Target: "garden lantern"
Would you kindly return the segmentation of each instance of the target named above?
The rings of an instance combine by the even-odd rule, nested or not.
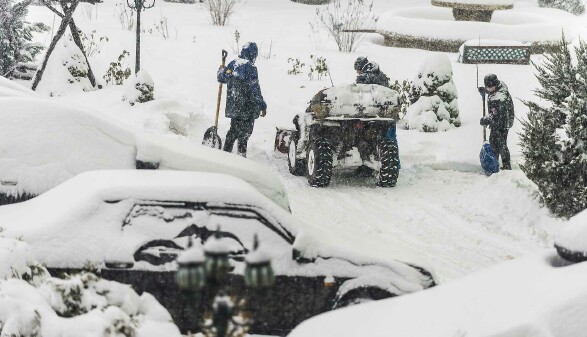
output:
[[[191,247],[179,256],[177,260],[178,268],[176,275],[176,281],[180,289],[184,291],[196,292],[202,289],[206,285],[205,262],[204,254],[201,249],[196,247]]]
[[[219,285],[223,284],[227,281],[229,272],[232,268],[229,258],[231,250],[221,238],[218,229],[214,235],[207,240],[204,246],[205,262],[204,266],[207,279],[210,285]]]
[[[255,235],[254,242],[253,251],[246,256],[246,266],[244,274],[244,280],[246,288],[255,289],[266,289],[272,287],[275,282],[275,277],[273,269],[272,269],[270,256],[263,251],[258,249],[258,244],[259,246],[257,235]]]

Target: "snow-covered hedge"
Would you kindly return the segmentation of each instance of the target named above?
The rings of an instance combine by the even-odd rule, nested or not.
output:
[[[30,247],[22,241],[0,237],[0,336],[43,337],[102,337],[106,336],[127,337],[148,337],[152,336],[181,337],[179,330],[172,322],[170,314],[148,293],[139,296],[130,286],[102,279],[90,273],[69,276],[66,280],[50,277],[46,269],[34,260]]]
[[[580,14],[584,13],[585,9],[585,0],[538,0],[539,7],[544,7],[561,9],[574,14]]]
[[[406,125],[409,129],[416,129],[423,132],[430,132],[445,131],[451,128],[460,126],[460,122],[457,97],[458,98],[456,87],[452,79],[452,68],[449,60],[447,56],[443,54],[437,54],[429,58],[420,69],[417,76],[412,82],[412,104],[408,109],[405,117]]]

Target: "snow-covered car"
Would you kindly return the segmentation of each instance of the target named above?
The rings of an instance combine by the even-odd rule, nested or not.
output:
[[[113,120],[102,113],[59,104],[47,99],[35,98],[22,91],[24,97],[15,97],[12,91],[19,92],[15,84],[10,89],[0,81],[0,87],[13,96],[4,97],[0,94],[0,205],[33,198],[81,172],[103,169],[166,169],[225,173],[245,180],[284,209],[289,209],[288,195],[278,176],[268,168],[243,158],[187,141],[143,132]]]
[[[569,221],[560,232],[555,241],[555,247],[560,257],[572,262],[578,262],[587,261],[587,210],[584,210],[570,219]]]
[[[291,174],[301,176],[306,176],[310,185],[317,187],[325,187],[329,185],[334,168],[356,168],[362,166],[368,167],[373,174],[377,185],[383,187],[393,187],[398,179],[400,165],[399,152],[396,136],[396,122],[399,117],[398,93],[390,88],[371,84],[353,84],[333,87],[319,91],[312,99],[306,113],[296,115],[293,121],[295,129],[278,129],[276,136],[276,149],[288,155],[288,166]]]
[[[318,224],[307,224],[297,219],[242,180],[228,175],[196,172],[152,170],[103,170],[83,173],[32,200],[0,207],[0,218],[4,236],[21,238],[31,246],[37,260],[45,265],[52,273],[71,272],[87,269],[100,270],[101,277],[130,284],[140,293],[146,291],[154,295],[170,312],[182,331],[193,330],[201,314],[179,291],[174,279],[177,255],[186,248],[191,237],[195,245],[201,245],[219,226],[221,235],[232,247],[231,260],[234,266],[230,282],[233,289],[243,289],[244,256],[253,246],[254,234],[259,236],[261,247],[270,254],[277,281],[271,297],[255,314],[256,322],[253,332],[283,335],[304,320],[314,315],[359,301],[397,296],[422,290],[435,284],[434,278],[425,266],[408,261],[384,260],[355,254],[344,248],[345,239],[341,234],[325,232]]]
[[[358,336],[381,337],[396,336],[427,337],[431,336],[444,337],[470,336],[481,337],[508,337],[521,336],[544,337],[548,336],[565,337],[584,336],[587,329],[585,314],[587,310],[587,263],[571,263],[561,259],[553,248],[543,252],[509,261],[419,293],[343,309],[315,317],[301,324],[290,333],[288,337],[353,337]]]

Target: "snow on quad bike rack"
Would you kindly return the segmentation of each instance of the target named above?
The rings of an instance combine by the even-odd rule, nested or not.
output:
[[[390,88],[369,84],[351,84],[321,90],[313,97],[305,113],[297,114],[293,120],[294,128],[276,128],[275,149],[280,152],[288,154],[288,165],[290,173],[299,176],[306,176],[310,185],[316,187],[325,187],[329,185],[334,167],[347,168],[364,166],[361,171],[374,175],[377,186],[386,187],[395,186],[399,173],[399,154],[396,136],[396,122],[399,117],[399,94]]]

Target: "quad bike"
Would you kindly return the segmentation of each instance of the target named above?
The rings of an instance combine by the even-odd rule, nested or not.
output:
[[[398,147],[396,136],[396,123],[399,115],[398,92],[380,85],[354,84],[324,89],[315,95],[305,113],[296,115],[293,121],[295,129],[278,128],[275,141],[275,149],[283,153],[287,153],[289,170],[293,175],[306,176],[310,185],[316,187],[325,187],[329,185],[334,168],[362,168],[362,173],[371,171],[377,185],[383,187],[394,187],[398,178],[400,166]]]

